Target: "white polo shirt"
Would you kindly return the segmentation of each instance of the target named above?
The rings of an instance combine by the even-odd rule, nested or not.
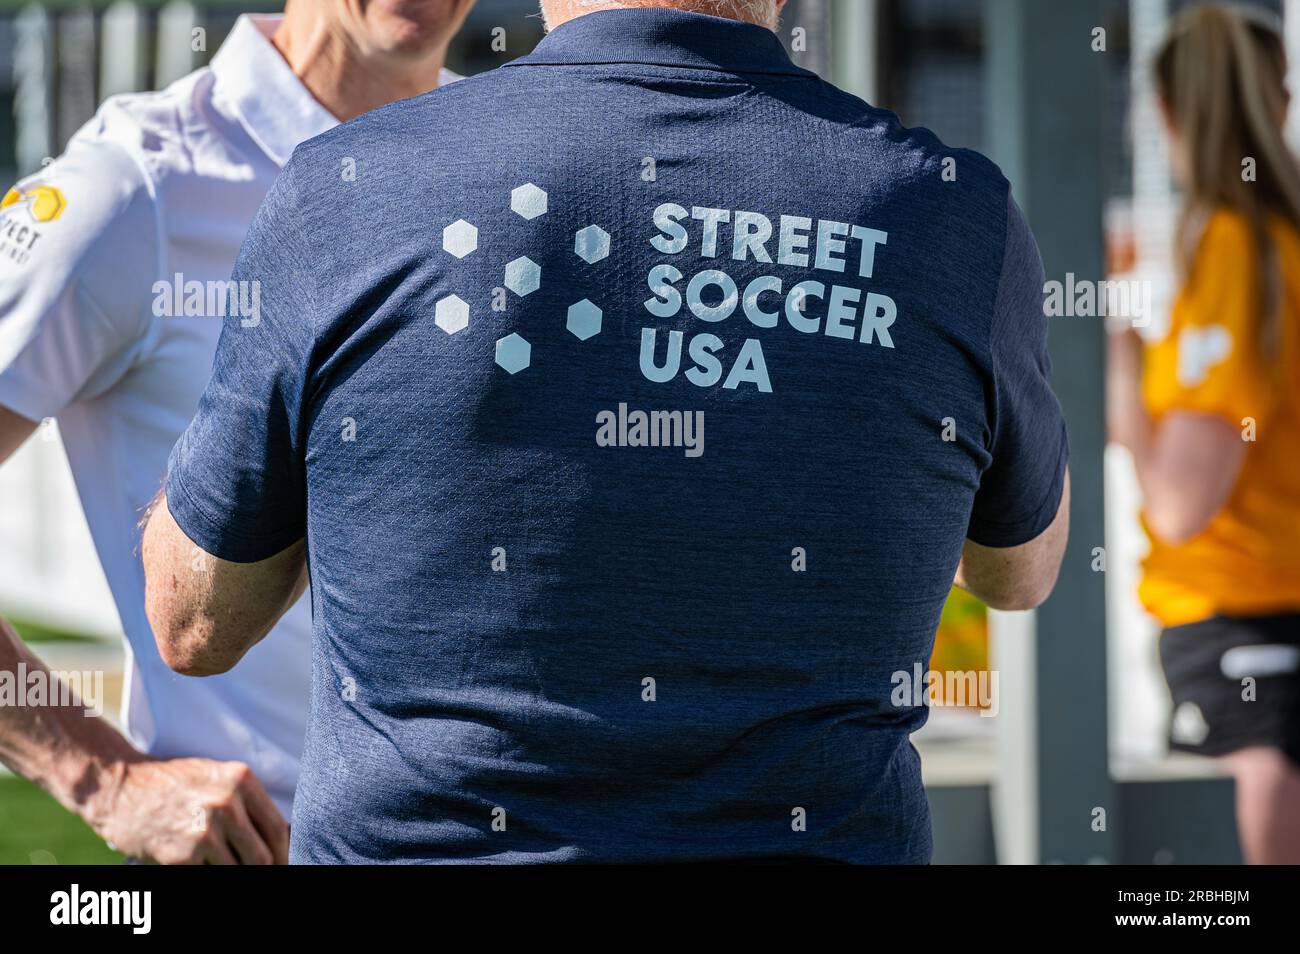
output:
[[[279,17],[243,16],[209,65],[159,92],[112,97],[71,140],[64,156],[9,191],[0,210],[0,404],[31,420],[57,418],[85,515],[129,642],[123,721],[134,744],[159,757],[196,756],[247,762],[288,818],[305,729],[310,677],[310,607],[305,598],[227,675],[197,679],[174,675],[161,660],[146,618],[138,521],[160,487],[169,452],[193,415],[211,370],[222,321],[217,303],[254,213],[296,145],[336,125],[334,117],[312,97],[269,41]],[[459,78],[444,70],[442,84]]]

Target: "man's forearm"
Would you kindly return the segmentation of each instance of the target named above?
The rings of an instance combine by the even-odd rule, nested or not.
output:
[[[244,764],[195,758],[156,759],[139,751],[101,717],[88,717],[83,706],[50,704],[48,691],[45,704],[37,706],[0,705],[0,761],[52,794],[64,806],[81,816],[100,837],[130,856],[165,863],[287,863],[288,827],[258,781]],[[8,625],[0,619],[0,673],[18,673],[20,666],[44,679],[53,679],[47,667],[26,647]]]
[[[109,810],[112,794],[127,764],[147,759],[103,718],[88,715],[81,705],[58,706],[48,691],[42,705],[0,704],[0,762],[39,786],[95,827]],[[49,687],[55,677],[38,657],[30,651],[7,623],[0,619],[0,672],[12,673],[16,681],[22,663],[29,678],[35,672]]]

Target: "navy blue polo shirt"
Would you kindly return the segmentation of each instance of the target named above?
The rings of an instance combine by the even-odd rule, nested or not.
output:
[[[166,488],[171,513],[199,547],[228,561],[259,561],[306,536],[314,617],[314,674],[309,727],[293,818],[294,861],[625,861],[800,858],[921,864],[931,857],[930,825],[912,733],[926,721],[925,700],[897,694],[898,676],[925,665],[965,538],[994,548],[1025,543],[1049,526],[1061,496],[1067,443],[1050,384],[1038,252],[997,168],[793,66],[774,34],[753,25],[660,9],[594,12],[558,27],[529,55],[495,71],[377,110],[300,146],[256,219],[232,277],[259,290],[257,313],[229,317],[199,414],[172,454]]]

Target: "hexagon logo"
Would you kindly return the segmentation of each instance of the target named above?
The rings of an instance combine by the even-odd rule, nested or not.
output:
[[[504,283],[506,287],[521,297],[537,290],[540,283],[540,267],[528,257],[523,256],[513,260],[506,265]]]
[[[566,327],[569,331],[581,340],[585,341],[600,332],[602,321],[602,310],[588,299],[584,299],[568,308]]]
[[[476,227],[462,218],[443,228],[443,249],[458,259],[462,259],[477,249],[478,239],[478,231]]]
[[[40,184],[24,189],[13,187],[0,200],[0,208],[5,208],[22,203],[26,205],[26,211],[33,221],[40,223],[52,222],[58,219],[66,208],[66,199],[60,188],[47,184]]]
[[[546,192],[530,182],[511,190],[511,209],[527,221],[546,213],[548,206],[548,197]]]
[[[531,344],[515,332],[496,341],[495,360],[498,365],[512,375],[528,367],[531,359]]]
[[[453,294],[442,298],[436,303],[435,312],[435,324],[449,335],[454,334],[466,328],[469,322],[469,308],[467,303],[458,296]]]
[[[610,250],[610,235],[602,228],[594,224],[581,229],[575,233],[575,254],[591,265],[607,257]]]

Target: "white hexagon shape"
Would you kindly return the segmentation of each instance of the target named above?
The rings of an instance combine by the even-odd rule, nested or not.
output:
[[[466,328],[469,322],[469,308],[467,303],[458,296],[453,294],[438,300],[435,310],[435,324],[449,335],[454,334]]]
[[[608,256],[610,249],[610,235],[602,228],[594,224],[586,227],[575,233],[575,254],[590,264],[594,264]]]
[[[528,257],[523,256],[513,260],[506,265],[504,282],[507,288],[522,297],[536,290],[540,283],[540,267]]]
[[[446,251],[460,260],[477,249],[478,229],[473,225],[462,218],[443,228],[443,247]]]
[[[602,310],[588,299],[584,299],[568,308],[566,327],[569,331],[581,340],[585,341],[601,331],[602,319]]]
[[[515,332],[496,341],[495,358],[497,364],[512,375],[528,367],[531,359],[531,344]]]
[[[531,220],[547,212],[548,204],[548,196],[544,190],[530,182],[511,190],[511,209],[525,219]]]

